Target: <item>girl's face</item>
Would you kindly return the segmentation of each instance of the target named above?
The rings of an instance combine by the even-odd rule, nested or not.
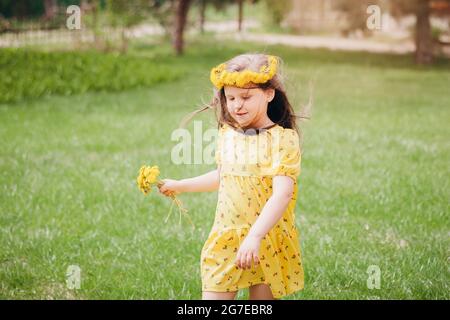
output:
[[[270,122],[267,112],[268,103],[274,98],[275,90],[271,89],[264,90],[253,85],[245,88],[241,88],[229,86],[225,86],[224,90],[226,101],[228,111],[235,121],[242,127],[253,127],[258,128]]]

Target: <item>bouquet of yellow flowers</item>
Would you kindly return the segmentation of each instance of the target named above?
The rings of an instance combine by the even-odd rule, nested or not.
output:
[[[144,195],[148,195],[151,191],[152,187],[156,185],[158,187],[162,186],[165,183],[158,179],[160,172],[158,166],[145,166],[145,165],[140,168],[139,174],[137,178],[137,184],[139,188],[144,194]],[[173,194],[170,195],[173,201],[170,208],[169,213],[164,222],[167,222],[172,212],[174,202],[178,207],[180,215],[179,222],[181,224],[181,218],[182,214],[186,215],[193,227],[194,227],[192,221],[187,213],[188,210],[184,208],[181,201]]]

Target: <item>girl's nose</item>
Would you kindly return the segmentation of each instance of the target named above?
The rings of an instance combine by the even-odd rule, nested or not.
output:
[[[243,101],[238,101],[235,106],[235,111],[239,111],[243,106],[244,105],[244,101],[242,100]]]

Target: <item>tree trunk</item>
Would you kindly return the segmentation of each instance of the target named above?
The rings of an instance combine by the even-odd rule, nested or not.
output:
[[[57,12],[57,4],[56,0],[44,0],[44,6],[45,14],[44,16],[45,20],[49,20],[53,19]]]
[[[206,7],[206,0],[201,0],[200,3],[200,33],[203,34],[204,32],[205,15]]]
[[[127,53],[128,49],[129,42],[126,33],[126,27],[122,27],[121,34],[122,41],[121,50],[122,53],[125,54]]]
[[[100,40],[98,28],[98,19],[97,2],[93,3],[91,7],[92,13],[93,35],[94,33],[94,45],[98,48],[100,48]]]
[[[430,15],[429,1],[419,1],[417,6],[416,17],[415,43],[416,45],[415,60],[417,64],[428,64],[432,63],[433,57],[433,46],[431,34]]]
[[[183,54],[184,45],[184,41],[183,36],[187,18],[187,14],[190,6],[191,0],[177,0],[175,11],[175,22],[174,29],[173,44],[176,54],[179,55]]]
[[[241,32],[242,30],[243,12],[243,0],[238,0],[238,31]]]

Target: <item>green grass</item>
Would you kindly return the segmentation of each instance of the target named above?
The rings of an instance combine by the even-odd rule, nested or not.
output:
[[[179,59],[174,57],[167,46],[140,44],[134,46],[129,55],[152,58],[177,70],[189,68],[190,72],[175,81],[114,93],[92,92],[71,96],[53,96],[0,105],[0,130],[1,144],[0,167],[0,299],[74,298],[79,299],[196,299],[201,297],[199,264],[201,248],[212,225],[217,197],[216,193],[180,195],[198,229],[192,231],[186,221],[179,227],[177,216],[172,216],[170,225],[163,223],[170,205],[169,200],[155,193],[145,197],[136,189],[135,180],[140,164],[159,164],[162,177],[179,178],[194,176],[213,169],[215,165],[173,165],[170,160],[171,148],[177,143],[169,138],[182,117],[210,95],[209,71],[212,66],[242,51],[265,51],[284,57],[290,95],[296,104],[306,100],[308,80],[315,79],[315,102],[312,121],[302,125],[304,134],[302,173],[299,179],[300,190],[296,210],[305,267],[305,290],[287,299],[449,299],[449,198],[450,114],[448,89],[450,64],[444,60],[430,68],[413,67],[411,57],[334,52],[241,44],[209,44],[191,40],[186,55]],[[66,289],[66,269],[70,264],[81,267],[82,282],[80,291]],[[381,270],[381,289],[367,289],[367,267],[377,264]],[[212,114],[203,114],[195,119],[204,121],[203,128],[215,126]],[[247,298],[244,290],[238,298]]]
[[[46,52],[33,50],[7,49],[0,49],[0,102],[14,102],[26,99],[31,99],[53,94],[66,95],[80,94],[89,91],[119,91],[139,87],[149,87],[157,83],[173,80],[181,76],[182,72],[146,58],[113,54],[103,54],[92,51],[80,52]]]

